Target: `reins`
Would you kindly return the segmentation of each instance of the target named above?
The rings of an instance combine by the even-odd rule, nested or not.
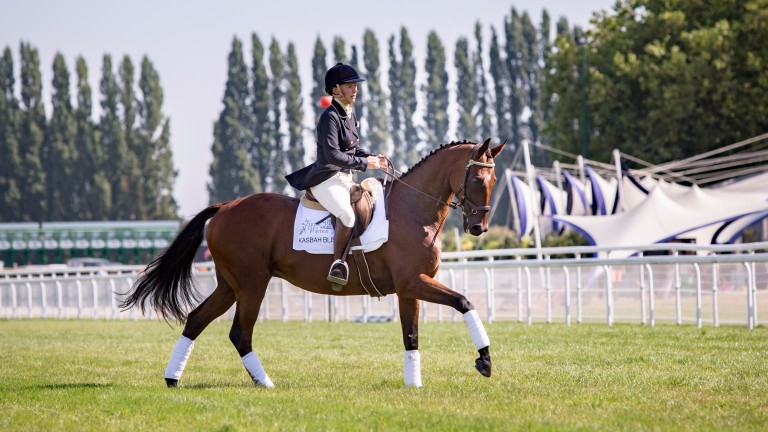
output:
[[[470,153],[468,161],[465,167],[465,175],[464,180],[455,198],[455,201],[449,203],[418,189],[401,180],[396,174],[397,172],[394,168],[393,164],[389,158],[386,158],[387,162],[387,169],[382,170],[386,175],[392,177],[393,180],[402,184],[412,190],[450,208],[456,210],[461,207],[461,214],[464,218],[478,213],[478,211],[490,211],[491,206],[478,206],[467,198],[466,199],[465,186],[468,179],[471,166],[476,165],[482,167],[492,168],[495,167],[495,163],[485,163],[473,160],[472,156],[474,149]],[[465,207],[466,202],[471,209],[471,213],[467,213]]]

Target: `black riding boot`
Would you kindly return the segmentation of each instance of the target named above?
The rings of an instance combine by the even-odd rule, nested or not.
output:
[[[347,227],[337,219],[335,228],[334,247],[334,261],[328,273],[327,280],[331,282],[333,291],[341,291],[343,286],[348,283],[349,270],[347,265],[344,260],[348,252],[353,228]]]

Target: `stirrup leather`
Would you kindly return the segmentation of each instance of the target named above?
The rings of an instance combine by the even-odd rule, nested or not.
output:
[[[330,268],[327,276],[327,280],[336,284],[342,285],[346,285],[348,282],[349,268],[346,262],[340,259],[336,259],[332,264]],[[331,274],[334,269],[338,265],[343,266],[344,270],[344,274],[345,278],[341,278],[334,276]]]

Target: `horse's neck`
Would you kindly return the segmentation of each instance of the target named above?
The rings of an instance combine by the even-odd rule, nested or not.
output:
[[[454,192],[451,183],[451,175],[461,174],[462,167],[461,163],[456,163],[464,156],[457,156],[455,152],[463,152],[459,147],[443,149],[424,160],[402,179],[406,184],[424,193],[419,193],[406,187],[395,186],[398,196],[394,198],[396,202],[404,203],[409,219],[413,220],[423,226],[436,225],[442,226],[449,210],[447,203],[451,202],[454,196]]]

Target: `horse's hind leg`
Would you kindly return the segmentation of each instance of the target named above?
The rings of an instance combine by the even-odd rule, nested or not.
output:
[[[252,344],[253,330],[258,317],[260,307],[266,291],[270,277],[268,272],[263,272],[267,276],[261,280],[255,281],[251,280],[247,289],[241,289],[238,293],[235,317],[229,336],[231,341],[237,350],[247,371],[256,385],[270,388],[275,386],[264,369],[259,357],[253,350]]]
[[[189,356],[194,346],[194,341],[212,321],[223,314],[231,307],[235,300],[234,292],[224,279],[217,274],[217,286],[213,293],[198,306],[188,315],[185,327],[171,355],[164,376],[168,387],[176,387],[185,367]]]
[[[412,298],[452,307],[462,314],[472,340],[480,355],[475,362],[476,369],[485,377],[491,377],[491,360],[489,350],[490,341],[479,317],[473,306],[466,297],[454,291],[425,274],[421,274],[412,280],[404,292],[397,291],[399,297]]]

